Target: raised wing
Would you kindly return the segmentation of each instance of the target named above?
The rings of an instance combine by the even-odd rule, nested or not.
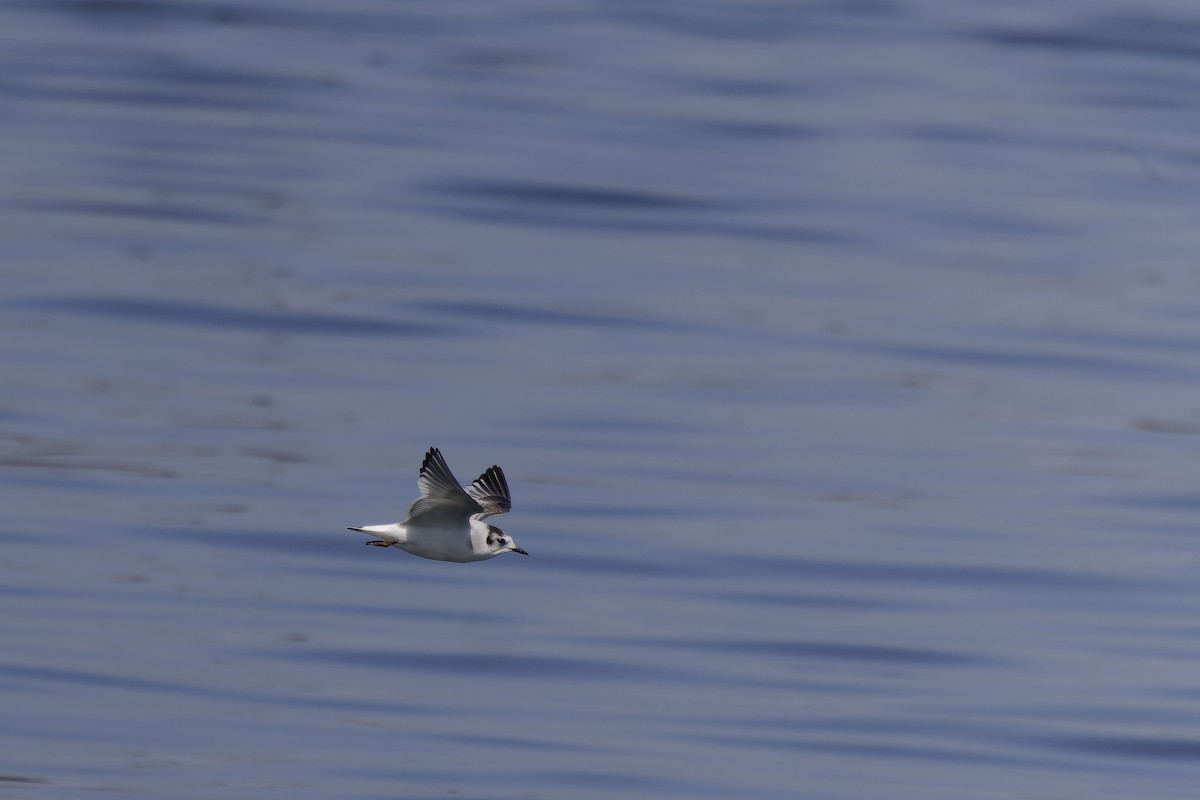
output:
[[[504,514],[511,510],[511,500],[510,491],[503,471],[497,466],[493,466],[487,470],[466,489],[466,493],[482,508],[481,518]]]
[[[472,514],[480,512],[482,508],[461,486],[450,470],[439,450],[434,446],[427,452],[420,470],[418,481],[420,497],[410,505],[406,521],[412,522],[416,517],[427,517],[432,514],[449,518],[460,517],[464,519]]]

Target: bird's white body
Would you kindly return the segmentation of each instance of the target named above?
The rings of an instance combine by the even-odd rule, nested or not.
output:
[[[469,562],[485,560],[500,554],[486,545],[489,526],[472,515],[462,526],[429,527],[411,524],[405,525],[399,523],[361,527],[355,530],[374,535],[380,539],[388,541],[390,545],[415,555],[430,559],[457,562]]]
[[[396,547],[414,555],[430,559],[455,562],[483,561],[506,552],[527,553],[499,528],[484,521],[487,517],[505,513],[512,507],[509,489],[503,472],[497,465],[490,468],[464,490],[454,477],[437,448],[431,448],[426,455],[418,480],[420,497],[413,502],[405,519],[400,523],[355,527],[350,530],[369,534],[378,538],[366,544]]]

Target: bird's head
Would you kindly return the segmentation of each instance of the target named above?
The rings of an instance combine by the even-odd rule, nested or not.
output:
[[[492,525],[487,525],[487,535],[485,541],[493,556],[508,552],[513,552],[528,556],[528,552],[517,546],[512,537],[504,532],[499,528]]]

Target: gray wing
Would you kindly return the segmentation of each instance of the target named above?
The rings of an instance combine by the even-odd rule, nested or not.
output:
[[[482,508],[461,486],[450,470],[439,450],[435,446],[427,452],[420,470],[418,481],[420,496],[410,507],[405,522],[413,522],[420,518],[428,522],[436,518],[450,521],[458,519],[465,521],[470,515],[481,512]]]
[[[466,493],[480,506],[483,512],[481,518],[504,514],[511,510],[511,500],[510,491],[503,471],[497,466],[493,466],[487,470],[466,489]]]

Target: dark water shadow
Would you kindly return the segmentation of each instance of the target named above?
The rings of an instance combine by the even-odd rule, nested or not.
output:
[[[902,666],[953,667],[961,668],[994,667],[1002,663],[999,659],[950,650],[925,648],[833,642],[717,639],[645,639],[620,638],[611,640],[615,644],[657,649],[729,653],[776,658],[791,661],[835,661]]]
[[[297,647],[261,651],[265,656],[394,672],[410,672],[488,678],[504,675],[506,680],[535,681],[555,680],[578,681],[613,681],[634,682],[648,679],[681,678],[679,671],[617,661],[558,656],[542,656],[511,654],[388,652],[369,650],[305,648],[301,653]]]
[[[808,751],[848,756],[855,759],[916,761],[946,764],[983,764],[1008,767],[1060,770],[1069,765],[1061,761],[1039,757],[1000,754],[960,748],[885,743],[868,741],[833,741],[773,736],[688,733],[675,737],[682,740],[737,749],[771,750],[791,752],[798,755]]]
[[[1122,379],[1133,381],[1153,380],[1165,383],[1193,383],[1200,377],[1200,371],[1195,369],[1148,362],[1108,355],[1083,355],[943,345],[898,344],[889,342],[866,343],[862,342],[845,342],[835,345],[845,349],[856,349],[918,361],[957,365],[990,370],[1014,370],[1022,372],[1050,372],[1056,374],[1067,374],[1107,381]]]
[[[1041,27],[997,27],[976,31],[976,37],[987,43],[1010,49],[1032,49],[1102,55],[1118,55],[1192,61],[1200,60],[1200,23],[1190,18],[1160,14],[1123,15],[1119,14],[1086,19],[1073,19],[1062,25],[1049,25]]]
[[[46,598],[54,598],[61,597],[62,592],[58,589],[50,589],[28,586],[11,586],[0,584],[0,596],[4,597],[21,598],[39,597]],[[0,533],[0,541],[18,541],[14,536],[11,540]],[[21,539],[20,541],[33,541],[34,537],[27,539]]]
[[[1143,509],[1177,513],[1194,514],[1200,510],[1200,492],[1194,493],[1175,493],[1111,494],[1085,497],[1081,499],[1085,504],[1136,509]],[[1200,530],[1193,529],[1193,533],[1200,533]],[[1145,529],[1140,524],[1138,529]]]
[[[909,14],[907,7],[893,0],[846,0],[842,2],[764,3],[747,4],[701,0],[685,4],[619,0],[605,4],[606,13],[624,25],[667,31],[674,36],[684,35],[705,39],[775,42],[827,35],[834,31],[851,30],[882,24],[894,24]]]
[[[556,228],[634,234],[667,234],[814,244],[845,244],[862,242],[861,237],[827,229],[793,227],[775,227],[712,221],[706,219],[684,220],[648,219],[636,216],[606,218],[591,216],[565,214],[560,210],[551,214],[519,208],[470,206],[432,203],[416,204],[415,209],[441,216],[473,222],[540,228]]]
[[[431,301],[408,306],[417,310],[439,316],[449,316],[472,322],[486,321],[490,323],[518,324],[539,326],[592,328],[602,330],[657,331],[686,333],[706,331],[700,326],[665,320],[577,311],[569,311],[484,301]]]
[[[419,186],[418,191],[431,199],[416,206],[419,210],[445,217],[494,224],[638,233],[686,234],[777,241],[816,243],[845,243],[856,239],[832,230],[792,226],[782,227],[730,221],[739,214],[758,214],[764,209],[749,202],[717,202],[682,196],[631,190],[530,182],[518,180],[446,180]]]
[[[184,301],[126,297],[96,297],[66,296],[31,298],[6,303],[11,309],[56,311],[122,322],[180,326],[204,329],[252,331],[261,333],[332,336],[396,336],[439,337],[464,333],[461,329],[451,329],[435,324],[417,324],[385,320],[369,320],[355,317],[282,310],[259,310]]]
[[[154,0],[15,0],[14,4],[26,11],[77,17],[91,24],[114,27],[124,32],[130,27],[156,29],[164,25],[204,27],[219,26],[307,30],[326,35],[362,35],[370,33],[395,37],[413,36],[420,37],[445,31],[450,22],[402,8],[382,13],[305,8],[286,5],[255,4],[197,0],[172,0],[165,2]]]
[[[244,208],[240,210],[216,209],[196,204],[186,204],[177,200],[166,200],[145,202],[65,200],[26,200],[12,207],[41,214],[72,214],[97,218],[110,217],[167,222],[222,226],[248,226],[261,225],[270,221],[271,215]]]
[[[1080,345],[1105,351],[1120,349],[1138,351],[1151,355],[1161,355],[1165,353],[1193,354],[1200,348],[1200,337],[1099,330],[1075,327],[1071,328],[1043,327],[1031,329],[1002,327],[991,330],[991,335],[1009,340],[1018,339],[1036,342],[1043,346],[1049,342],[1076,346]]]
[[[535,739],[510,735],[490,735],[464,733],[460,731],[453,734],[431,734],[430,738],[441,740],[454,747],[467,746],[477,746],[535,753],[596,753],[597,747],[578,745],[552,739]]]
[[[1098,756],[1159,761],[1175,761],[1194,765],[1200,758],[1200,739],[1165,736],[1066,736],[1037,739],[1036,743],[1072,752],[1080,752]]]
[[[575,186],[517,180],[472,180],[460,179],[428,184],[422,188],[426,193],[464,199],[481,200],[551,209],[562,207],[598,210],[611,209],[637,212],[717,210],[727,205],[687,197],[639,190],[625,190],[586,186]]]
[[[112,110],[145,107],[162,112],[161,125],[144,126],[129,133],[139,139],[147,132],[171,127],[171,114],[180,111],[209,111],[219,113],[254,113],[262,120],[296,111],[340,88],[339,82],[321,77],[219,66],[200,57],[186,57],[125,41],[120,46],[95,44],[73,47],[61,46],[8,50],[0,58],[8,69],[0,80],[0,96],[15,101],[43,104],[99,106]],[[211,140],[196,146],[202,149],[212,148]],[[175,4],[154,2],[154,7],[165,8]],[[174,128],[195,135],[195,129]],[[102,1],[87,6],[105,6]],[[53,1],[36,5],[51,6]]]
[[[65,686],[86,690],[126,691],[140,694],[191,697],[237,704],[266,705],[286,707],[296,706],[335,711],[388,711],[398,713],[412,713],[425,710],[420,704],[400,703],[384,699],[364,701],[306,696],[259,693],[195,685],[122,675],[48,667],[44,665],[26,666],[11,664],[0,664],[0,685],[16,691],[30,691],[33,687],[45,686],[44,691],[58,694]]]

